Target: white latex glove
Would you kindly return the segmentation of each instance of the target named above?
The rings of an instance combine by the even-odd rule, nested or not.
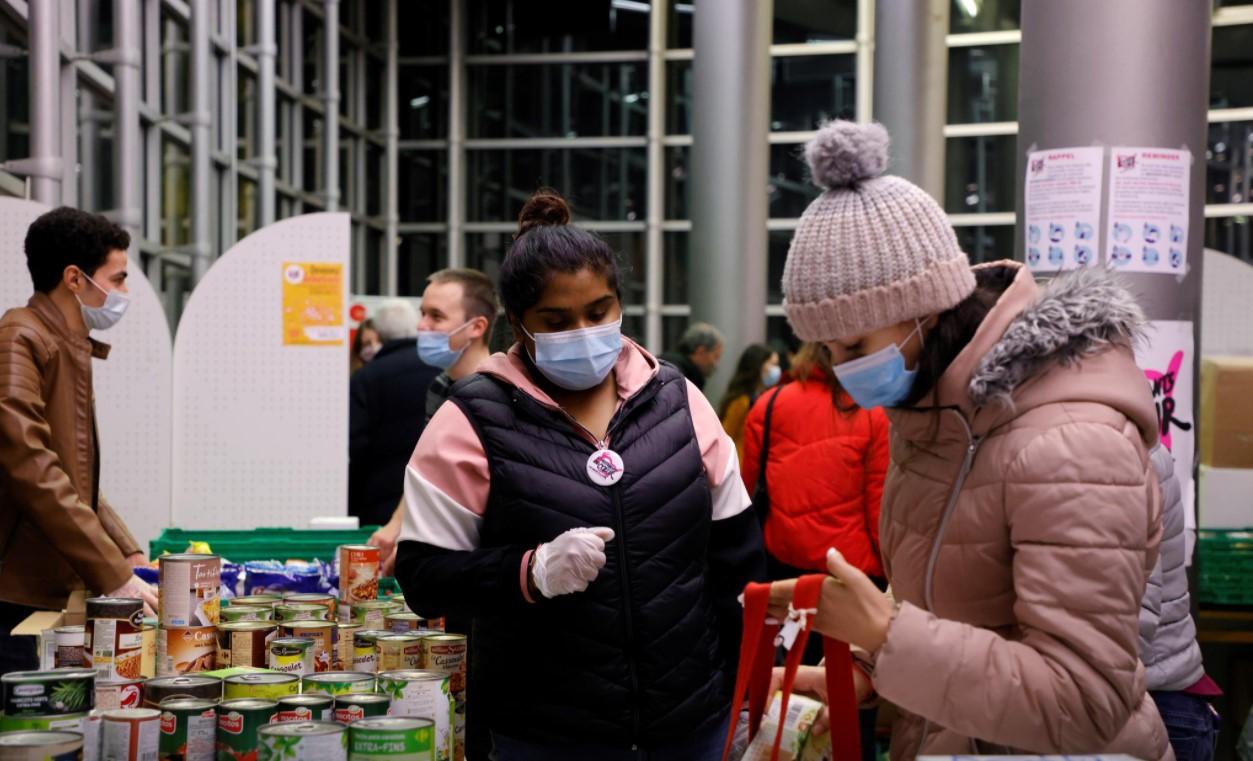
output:
[[[560,535],[550,542],[541,545],[536,551],[532,577],[535,586],[545,598],[585,591],[606,563],[605,544],[614,538],[614,530],[604,527],[572,529]]]
[[[120,588],[112,592],[107,596],[139,599],[144,602],[144,616],[155,616],[158,605],[158,598],[155,588],[133,574],[128,581]]]

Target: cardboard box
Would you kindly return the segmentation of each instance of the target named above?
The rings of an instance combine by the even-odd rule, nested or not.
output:
[[[1199,470],[1199,492],[1198,527],[1204,529],[1243,529],[1253,527],[1253,469],[1214,468],[1203,464]]]
[[[71,593],[64,610],[60,611],[37,611],[26,618],[12,630],[11,634],[15,636],[33,636],[37,639],[42,669],[52,669],[54,662],[54,654],[56,646],[54,629],[64,626],[81,625],[85,623],[85,602],[88,594],[83,590],[78,590]]]
[[[1201,374],[1199,430],[1199,451],[1201,464],[1217,468],[1253,468],[1253,357],[1239,356],[1209,356],[1202,359]]]

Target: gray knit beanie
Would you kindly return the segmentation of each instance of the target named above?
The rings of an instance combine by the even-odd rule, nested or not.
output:
[[[806,145],[805,154],[814,183],[825,190],[803,213],[791,243],[783,275],[784,310],[795,334],[804,341],[824,341],[854,336],[952,308],[974,292],[975,278],[944,211],[926,192],[900,177],[881,175],[887,166],[889,136],[882,125],[832,120]]]

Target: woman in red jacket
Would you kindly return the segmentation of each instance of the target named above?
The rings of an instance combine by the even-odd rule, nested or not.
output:
[[[778,390],[770,422],[768,457],[765,470],[768,504],[764,518],[765,541],[772,578],[783,579],[826,570],[826,549],[837,548],[847,560],[883,586],[884,572],[879,553],[879,505],[889,459],[886,417],[881,409],[863,410],[839,387],[826,346],[819,344],[804,344],[792,369],[795,380]],[[761,475],[761,456],[767,409],[776,393],[768,392],[759,397],[746,422],[741,473],[750,494],[756,495],[757,482]],[[755,499],[755,507],[762,508],[761,499]]]

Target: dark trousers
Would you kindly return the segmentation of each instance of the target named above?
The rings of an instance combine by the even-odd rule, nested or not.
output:
[[[1153,691],[1151,693],[1167,730],[1170,743],[1178,761],[1213,761],[1220,723],[1220,717],[1207,700],[1202,697],[1176,691]]]
[[[37,638],[30,636],[12,636],[10,631],[37,609],[0,601],[0,675],[18,671],[38,670],[40,663]]]

